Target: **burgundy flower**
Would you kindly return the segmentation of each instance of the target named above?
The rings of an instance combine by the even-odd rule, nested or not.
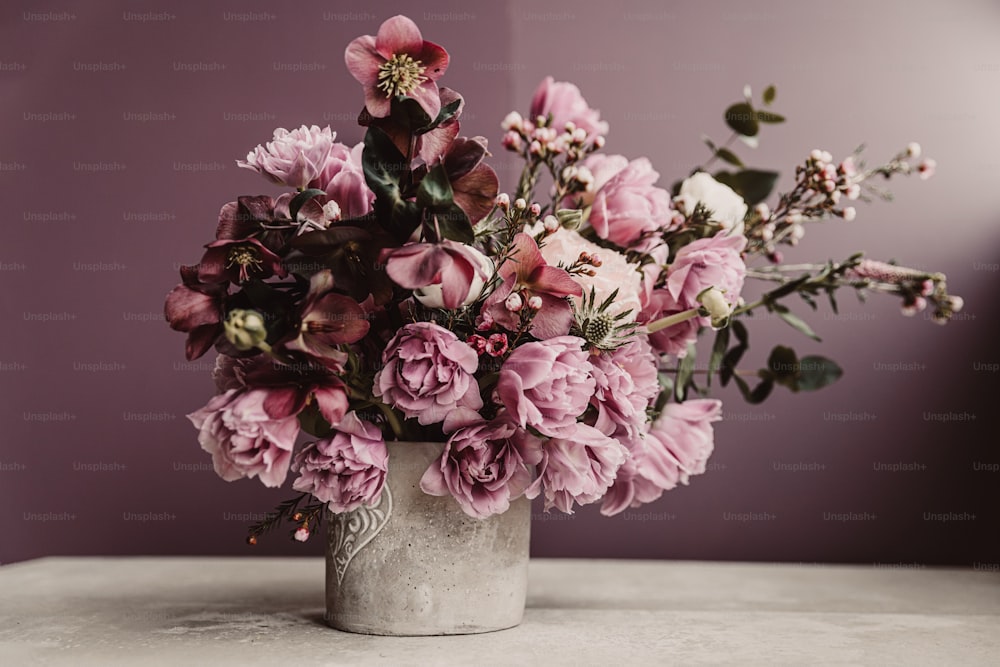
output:
[[[379,427],[360,419],[351,411],[334,428],[335,432],[333,436],[308,444],[296,456],[291,469],[301,474],[293,483],[293,489],[311,494],[321,501],[326,503],[331,511],[338,513],[349,512],[363,505],[374,505],[381,495],[388,467],[388,452]]]
[[[458,137],[449,145],[442,161],[453,191],[454,202],[461,207],[473,224],[481,220],[493,209],[499,187],[499,181],[496,172],[484,160],[487,152],[487,141],[483,136],[469,137]]]
[[[222,302],[227,293],[227,287],[223,284],[201,282],[198,278],[198,268],[194,266],[183,266],[180,271],[183,283],[173,289],[166,297],[164,312],[170,327],[175,330],[188,333],[186,345],[186,359],[192,360],[201,356],[214,344],[223,331],[222,318]]]
[[[520,324],[520,314],[507,308],[506,300],[513,293],[519,293],[523,303],[528,303],[531,297],[536,296],[541,299],[541,307],[534,315],[530,331],[533,336],[543,339],[566,335],[573,321],[572,307],[566,297],[583,295],[582,287],[563,269],[548,265],[542,256],[537,244],[531,236],[520,232],[515,236],[511,249],[511,256],[499,267],[498,274],[502,282],[483,303],[483,315],[488,323],[495,323],[511,331],[518,331]]]
[[[206,250],[198,267],[198,280],[208,283],[220,283],[224,282],[243,283],[253,278],[265,279],[274,275],[283,278],[287,276],[287,272],[283,266],[280,258],[255,238],[243,240],[232,240],[220,239],[206,245]]]
[[[421,426],[442,422],[449,413],[462,409],[476,411],[484,406],[474,374],[479,366],[477,352],[451,332],[430,322],[416,322],[405,325],[389,342],[382,356],[384,367],[375,375],[373,393],[388,404],[400,410],[408,418],[416,417]]]
[[[302,352],[313,357],[334,371],[341,371],[347,356],[339,346],[354,343],[366,336],[370,328],[368,316],[360,304],[351,298],[333,291],[334,279],[330,270],[323,270],[313,275],[310,281],[310,288],[304,302],[299,328],[294,337],[280,344],[283,348]]]
[[[445,239],[439,243],[409,243],[399,248],[387,250],[384,256],[387,273],[394,282],[407,289],[419,290],[423,288],[436,287],[440,290],[440,306],[432,297],[437,296],[437,291],[429,291],[425,294],[418,295],[418,299],[430,307],[443,307],[455,309],[467,304],[479,297],[485,283],[491,276],[488,272],[489,260],[478,251],[468,245]]]
[[[544,492],[546,512],[553,507],[571,515],[574,503],[588,504],[601,498],[614,481],[616,473],[628,457],[628,452],[620,443],[606,436],[593,427],[580,423],[563,437],[551,439],[542,446],[541,460],[538,466],[538,476],[524,494],[529,498],[534,498]]]
[[[589,371],[588,354],[583,349],[584,340],[573,336],[563,336],[536,342],[529,342],[516,348],[501,367],[496,389],[500,399],[513,421],[522,427],[531,426],[546,435],[559,435],[572,427],[584,412],[595,389],[595,381]]]
[[[448,53],[438,45],[424,40],[416,24],[406,16],[398,15],[387,20],[380,26],[377,36],[366,35],[351,41],[345,52],[345,61],[349,71],[364,89],[367,110],[373,117],[382,118],[390,114],[390,100],[396,96],[407,96],[415,99],[432,119],[440,112],[440,98],[436,82],[446,71],[449,61]]]
[[[234,389],[216,396],[203,408],[187,416],[199,431],[199,441],[203,449],[211,454],[216,473],[228,482],[245,477],[258,477],[265,486],[276,487],[283,483],[288,472],[299,424],[295,414],[274,418],[265,408],[269,392],[263,388],[244,391]]]
[[[272,417],[276,419],[297,415],[309,405],[314,405],[325,420],[332,425],[339,423],[348,410],[347,390],[343,382],[327,367],[302,364],[291,366],[273,360],[261,354],[244,362],[239,374],[239,381],[249,388],[266,390],[265,410]]]
[[[442,456],[427,469],[420,482],[421,490],[433,496],[453,495],[466,514],[479,519],[507,511],[511,500],[520,497],[531,481],[531,472],[527,466],[539,462],[541,441],[507,420],[500,418],[495,420],[474,422],[455,431],[446,444]]]

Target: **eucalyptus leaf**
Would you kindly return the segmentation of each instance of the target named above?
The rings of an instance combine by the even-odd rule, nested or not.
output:
[[[743,168],[744,164],[737,155],[728,149],[719,147],[715,152],[715,156],[724,161],[732,165]]]
[[[785,118],[778,114],[766,111],[757,111],[755,115],[757,121],[761,123],[776,124],[785,122]]]
[[[775,309],[775,311],[781,319],[800,332],[809,337],[817,341],[821,341],[821,339],[811,328],[806,322],[783,307],[782,309]]]
[[[834,383],[844,374],[840,366],[831,360],[821,356],[811,355],[802,358],[799,363],[800,370],[798,380],[798,389],[807,391],[816,390]]]
[[[776,97],[776,89],[774,85],[769,85],[764,91],[762,95],[762,99],[765,105],[769,105],[772,104]]]
[[[748,136],[756,136],[759,131],[759,127],[755,111],[751,105],[745,102],[732,104],[725,112],[724,116],[726,124],[735,132],[741,135]]]
[[[773,190],[779,176],[778,172],[749,169],[745,169],[737,172],[719,171],[714,176],[716,180],[727,185],[740,194],[749,206],[753,206],[767,198]]]

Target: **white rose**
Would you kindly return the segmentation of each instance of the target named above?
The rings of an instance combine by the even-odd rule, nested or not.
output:
[[[491,259],[470,246],[469,250],[475,255],[478,263],[482,270],[482,276],[478,273],[474,274],[469,292],[459,307],[467,306],[477,300],[480,296],[487,280],[491,278],[494,272],[494,265]],[[442,289],[441,285],[430,285],[413,291],[414,297],[428,308],[445,308]]]
[[[692,214],[699,202],[712,213],[711,220],[719,224],[732,235],[742,234],[744,229],[744,221],[748,208],[742,197],[729,187],[719,182],[706,172],[697,172],[682,183],[679,196],[675,200],[685,213]]]

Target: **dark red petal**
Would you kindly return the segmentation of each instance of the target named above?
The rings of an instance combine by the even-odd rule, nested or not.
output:
[[[462,208],[473,224],[483,219],[493,208],[499,188],[499,183],[497,175],[493,169],[484,163],[480,163],[475,169],[452,182],[454,202]]]
[[[198,327],[190,331],[187,338],[185,351],[188,361],[196,359],[203,355],[215,342],[221,333],[222,329],[221,325],[207,325]]]
[[[190,331],[197,327],[209,324],[215,324],[221,322],[221,315],[218,301],[213,297],[187,287],[183,285],[178,285],[167,295],[164,308],[164,313],[170,327],[175,330],[182,331]]]
[[[309,393],[290,387],[276,387],[266,389],[267,395],[263,404],[265,412],[273,419],[283,419],[298,414],[305,406]]]

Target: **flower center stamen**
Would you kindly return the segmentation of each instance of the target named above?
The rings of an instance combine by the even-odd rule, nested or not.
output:
[[[240,282],[246,282],[249,278],[249,267],[253,267],[254,270],[260,270],[262,263],[257,252],[252,246],[237,246],[231,249],[228,254],[226,268],[231,268],[234,266],[239,266],[239,278]]]
[[[383,90],[388,98],[398,95],[407,95],[428,79],[423,76],[425,69],[419,61],[406,54],[395,54],[392,58],[379,67],[377,88]]]

